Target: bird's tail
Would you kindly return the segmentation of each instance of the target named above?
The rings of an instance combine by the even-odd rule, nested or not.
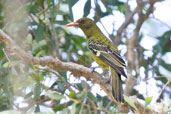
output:
[[[119,102],[122,102],[123,104],[124,100],[123,95],[123,91],[121,79],[120,73],[119,75],[114,69],[110,67],[111,76],[112,90],[113,97]]]

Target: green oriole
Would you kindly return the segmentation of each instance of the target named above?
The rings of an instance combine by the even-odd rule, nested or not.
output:
[[[74,22],[72,22],[66,25],[66,27],[75,26],[76,26],[82,29],[87,38],[88,47],[91,51],[91,54],[94,60],[99,64],[101,68],[105,69],[110,70],[111,74],[112,92],[114,98],[119,102],[124,102],[123,95],[123,90],[121,80],[121,75],[127,77],[127,76],[124,71],[124,67],[126,67],[124,60],[121,57],[116,46],[107,38],[105,36],[100,30],[95,23],[91,19],[87,18],[82,18]]]

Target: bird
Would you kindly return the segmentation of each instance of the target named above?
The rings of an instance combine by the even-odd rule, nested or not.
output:
[[[88,46],[89,50],[91,51],[91,55],[93,59],[97,62],[102,69],[111,71],[110,72],[110,80],[112,88],[112,94],[115,100],[120,103],[124,103],[123,93],[123,89],[122,84],[121,75],[127,78],[127,76],[124,70],[124,69],[126,66],[125,62],[120,55],[116,45],[109,40],[102,32],[98,27],[95,22],[91,19],[89,18],[83,17],[77,20],[77,21],[69,23],[64,26],[69,27],[70,27],[74,26],[79,28],[84,32]]]

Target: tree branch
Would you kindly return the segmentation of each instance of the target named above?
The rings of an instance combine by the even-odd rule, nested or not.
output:
[[[75,76],[79,77],[83,76],[84,77],[88,80],[93,79],[95,83],[99,84],[100,86],[105,92],[109,98],[112,98],[112,100],[118,104],[116,100],[113,97],[111,93],[111,88],[109,84],[105,83],[106,82],[104,78],[97,73],[96,72],[92,72],[92,69],[83,66],[75,63],[69,62],[68,63],[60,61],[58,58],[54,58],[50,56],[40,57],[42,58],[34,57],[27,53],[13,41],[11,37],[6,34],[6,33],[1,30],[0,31],[0,40],[4,43],[10,48],[10,50],[14,52],[15,54],[16,55],[25,62],[29,64],[34,65],[49,66],[47,67],[54,69],[52,70],[63,71],[71,71],[74,75]]]
[[[169,84],[171,81],[171,76],[169,76],[169,78],[167,82],[163,87],[157,97],[155,101],[156,103],[157,101],[160,97],[162,93],[163,93],[165,89]]]
[[[54,69],[52,70],[63,71],[70,71],[75,75],[73,76],[79,77],[83,76],[84,77],[88,80],[93,79],[94,82],[100,85],[100,86],[105,92],[109,98],[110,98],[116,103],[122,107],[129,107],[127,103],[121,104],[119,103],[113,98],[110,85],[106,83],[105,84],[106,80],[103,78],[97,73],[96,72],[92,72],[92,69],[85,67],[82,65],[77,64],[70,62],[67,63],[65,62],[60,61],[58,58],[54,58],[50,56],[40,57],[42,58],[34,57],[27,53],[13,41],[11,37],[9,36],[4,32],[0,29],[0,40],[9,47],[9,49],[15,53],[15,55],[16,55],[25,62],[29,64],[34,65],[49,66],[47,67]],[[136,104],[141,104],[138,102],[136,102]],[[143,108],[143,106],[140,107]],[[121,111],[122,113],[122,110]]]
[[[146,20],[153,11],[153,7],[155,2],[158,2],[154,0],[149,0],[151,1],[147,2],[150,5],[145,14],[142,11],[143,6],[146,4],[147,3],[140,0],[137,0],[137,4],[138,8],[137,10],[138,14],[138,21],[135,30],[134,28],[134,33],[132,37],[126,41],[127,43],[127,50],[128,48],[126,55],[128,62],[128,68],[127,66],[128,74],[129,74],[127,79],[126,84],[125,94],[129,96],[132,93],[133,89],[133,88],[136,84],[136,80],[132,75],[132,70],[136,68],[134,68],[135,66],[135,60],[134,56],[135,58],[135,54],[136,52],[134,50],[137,43],[140,29],[145,20]]]
[[[113,39],[117,46],[119,43],[120,43],[122,34],[124,31],[125,28],[126,30],[126,27],[130,24],[133,19],[133,17],[137,11],[138,7],[138,6],[131,12],[127,12],[124,23],[121,25],[117,31],[117,35],[116,35],[115,39]]]

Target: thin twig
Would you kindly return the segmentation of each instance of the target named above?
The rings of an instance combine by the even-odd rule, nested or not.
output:
[[[108,35],[110,35],[110,34],[100,19],[99,21],[100,23]]]
[[[52,47],[49,40],[49,39],[45,33],[44,36],[44,37],[48,47],[50,54],[54,57],[55,57],[55,53],[54,55]]]
[[[95,104],[92,100],[87,97],[87,101],[90,103],[91,107],[96,107],[96,108],[92,108],[94,109],[94,113],[97,114],[98,114],[97,110],[98,111],[96,105]]]
[[[162,93],[163,93],[165,89],[169,84],[171,81],[171,75],[169,79],[167,82],[163,87],[157,97],[156,101],[157,103],[157,101],[160,97]]]
[[[55,51],[56,55],[60,60],[61,57],[59,53],[59,48],[58,35],[57,35],[55,27],[54,22],[53,22],[50,24],[51,25],[52,31],[52,37],[55,44]],[[58,11],[60,7],[60,1],[59,1],[55,8],[55,13],[58,13]],[[52,21],[55,21],[53,19],[52,19]]]

